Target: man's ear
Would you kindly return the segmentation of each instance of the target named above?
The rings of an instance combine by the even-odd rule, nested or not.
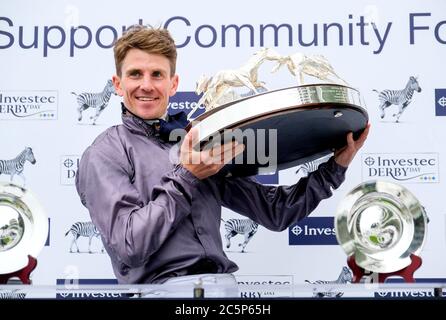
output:
[[[171,89],[169,95],[170,96],[176,95],[175,94],[178,88],[179,80],[179,76],[176,74],[172,77],[171,82]]]
[[[117,94],[122,97],[124,94],[124,93],[121,87],[121,80],[119,76],[115,75],[114,74],[112,78],[113,84],[114,86]]]

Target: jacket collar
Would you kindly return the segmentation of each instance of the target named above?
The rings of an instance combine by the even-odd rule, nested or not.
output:
[[[123,125],[133,133],[143,135],[156,136],[156,131],[154,126],[157,123],[155,122],[151,124],[147,123],[141,118],[134,114],[126,108],[124,104],[121,102],[122,114],[121,116]]]
[[[176,141],[169,141],[171,131],[178,129],[184,129],[188,123],[186,114],[183,112],[171,115],[166,114],[165,119],[156,119],[148,121],[143,119],[136,115],[126,108],[122,102],[122,121],[125,127],[134,133],[143,135],[152,136],[158,137],[167,142],[178,142]]]

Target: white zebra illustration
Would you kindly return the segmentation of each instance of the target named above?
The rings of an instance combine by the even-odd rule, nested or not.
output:
[[[334,153],[330,153],[329,155],[310,161],[302,164],[297,167],[296,174],[299,174],[299,172],[303,174],[303,176],[307,176],[308,174],[317,170],[320,164],[327,162],[333,154]]]
[[[222,218],[221,220],[226,223],[224,225],[226,231],[225,235],[226,241],[226,248],[229,248],[231,244],[230,239],[238,234],[241,234],[245,236],[244,242],[239,244],[242,248],[241,252],[243,252],[247,244],[257,231],[258,227],[258,223],[257,223],[250,219],[230,219],[225,222]]]
[[[336,285],[339,284],[351,283],[353,279],[352,273],[350,269],[348,267],[344,266],[341,272],[336,280],[332,281],[321,280],[317,280],[312,282],[307,280],[304,281],[311,284],[324,285],[328,285],[332,284],[335,285],[334,289],[336,289]],[[321,289],[315,288],[314,287],[313,293],[313,297],[321,298],[326,297],[334,297],[338,298],[342,296],[343,296],[344,293],[339,291],[333,291],[333,288],[329,289],[325,292],[319,291]]]
[[[71,227],[65,234],[66,237],[70,232],[73,235],[73,239],[70,248],[70,253],[74,252],[72,250],[73,244],[75,244],[77,248],[77,252],[80,253],[79,248],[77,244],[77,240],[80,236],[89,238],[89,242],[88,251],[90,253],[92,253],[91,248],[92,237],[96,237],[100,239],[100,232],[92,222],[75,222]],[[104,252],[104,248],[102,246],[101,252]]]
[[[396,117],[396,122],[398,122],[403,112],[406,108],[411,102],[414,91],[421,92],[422,90],[418,82],[416,77],[411,76],[404,89],[400,90],[384,90],[380,92],[376,90],[372,90],[379,93],[379,99],[380,103],[379,107],[381,112],[381,119],[383,119],[385,115],[385,109],[393,104],[399,107],[398,113],[393,114],[393,117]]]
[[[14,175],[20,176],[23,180],[23,186],[25,186],[26,182],[25,176],[23,174],[24,167],[26,160],[33,164],[37,163],[32,150],[30,147],[26,147],[20,154],[13,159],[9,160],[0,160],[0,174],[10,174],[10,180],[12,183]]]
[[[82,121],[82,112],[88,108],[92,108],[96,109],[95,115],[90,117],[90,119],[94,119],[92,123],[94,126],[98,118],[101,113],[107,106],[112,94],[116,94],[115,89],[111,80],[108,80],[102,92],[96,93],[91,93],[85,92],[78,95],[74,92],[70,92],[77,96],[78,109],[78,121]]]
[[[20,290],[16,289],[14,290],[0,290],[0,300],[4,300],[19,299],[25,299],[26,295],[26,293],[18,292]]]

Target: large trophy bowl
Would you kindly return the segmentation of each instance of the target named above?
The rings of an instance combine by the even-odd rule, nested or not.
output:
[[[235,176],[246,176],[267,173],[273,173],[278,170],[289,168],[324,156],[346,145],[346,137],[348,132],[354,132],[355,139],[364,129],[368,121],[368,114],[361,104],[360,94],[357,90],[347,86],[334,84],[312,84],[292,87],[260,93],[249,97],[224,104],[206,112],[194,120],[191,125],[199,128],[199,140],[201,148],[216,142],[227,142],[234,138],[245,145],[244,153],[235,158],[225,169]],[[239,130],[239,135],[233,134],[235,129]]]
[[[353,257],[356,265],[368,271],[384,274],[394,273],[404,269],[412,264],[414,256],[418,258],[426,238],[427,216],[423,207],[414,195],[408,190],[402,186],[394,183],[383,181],[369,181],[361,184],[348,193],[339,205],[335,220],[335,227],[337,240],[348,256]]]
[[[37,199],[30,191],[11,183],[0,182],[0,283],[6,283],[8,279],[16,276],[20,278],[23,283],[30,283],[29,274],[35,267],[37,262],[36,258],[44,246],[48,235],[48,220],[44,211],[41,205]]]
[[[327,59],[321,55],[306,55],[300,52],[290,55],[281,55],[271,48],[262,48],[251,56],[244,65],[237,69],[221,70],[211,77],[202,75],[197,82],[196,93],[202,95],[197,105],[204,105],[207,110],[191,123],[189,127],[197,127],[199,132],[199,140],[194,146],[204,148],[218,144],[236,140],[245,145],[245,150],[224,168],[228,175],[243,176],[272,173],[316,159],[332,153],[334,149],[345,146],[347,133],[352,131],[356,138],[365,128],[368,121],[368,115],[361,101],[359,92],[339,77]],[[272,74],[285,65],[297,81],[298,85],[269,91],[265,82],[259,80],[258,69],[266,61],[276,62]],[[304,75],[318,78],[322,83],[304,84]],[[249,92],[237,92],[239,88],[249,89]],[[194,109],[189,116],[194,115]]]

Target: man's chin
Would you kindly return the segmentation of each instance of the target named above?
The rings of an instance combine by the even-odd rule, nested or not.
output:
[[[154,110],[144,110],[138,109],[140,110],[136,110],[135,114],[141,118],[145,120],[150,120],[159,118],[163,115],[159,115],[160,112],[154,112]]]

